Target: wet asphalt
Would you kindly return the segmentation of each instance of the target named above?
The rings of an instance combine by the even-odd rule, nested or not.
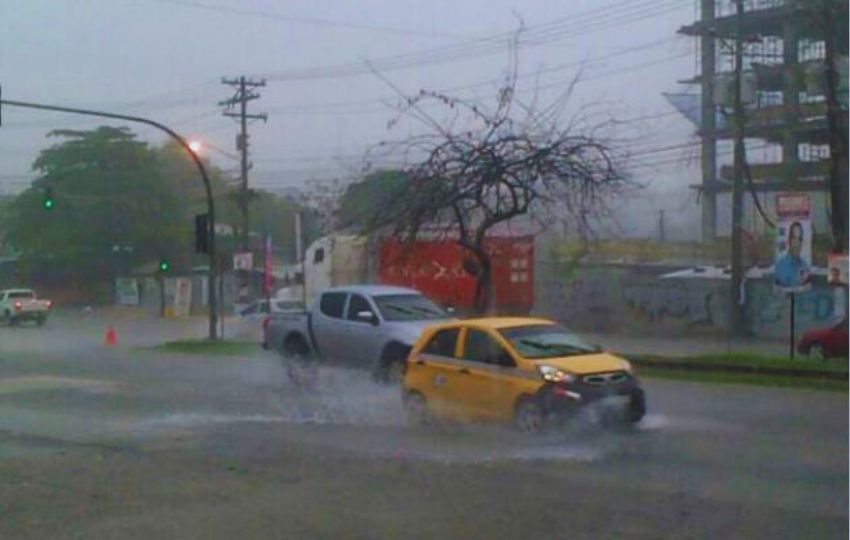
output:
[[[104,347],[101,342],[105,321],[100,315],[60,314],[44,328],[0,328],[0,498],[0,538],[676,538],[846,538],[848,521],[848,402],[847,393],[646,380],[649,415],[634,429],[611,429],[580,421],[564,430],[530,439],[501,426],[444,426],[434,429],[411,428],[404,423],[398,389],[375,384],[363,372],[321,368],[316,391],[305,395],[288,384],[277,356],[261,349],[236,357],[176,355],[145,348],[161,340],[198,335],[198,321],[173,324],[133,317],[110,320],[119,330],[119,347]]]

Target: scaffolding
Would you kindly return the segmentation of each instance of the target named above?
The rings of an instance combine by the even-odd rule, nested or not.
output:
[[[733,137],[731,123],[722,120],[723,115],[731,113],[735,65],[735,42],[740,31],[743,37],[742,85],[745,104],[745,135],[748,147],[757,149],[749,157],[755,157],[749,168],[757,191],[765,198],[769,192],[791,190],[821,193],[815,200],[827,201],[823,193],[829,189],[829,135],[825,97],[826,49],[824,35],[833,34],[837,56],[836,67],[840,75],[840,99],[847,104],[848,2],[841,0],[745,0],[740,23],[737,17],[736,0],[698,0],[700,20],[680,29],[679,33],[698,38],[700,47],[697,76],[683,83],[698,85],[701,91],[701,120],[698,133],[702,143],[702,181],[699,186],[702,205],[702,227],[704,241],[718,237],[717,196],[731,191],[733,183],[733,166],[718,163],[718,145],[726,145]],[[826,28],[818,10],[825,6],[835,13]]]

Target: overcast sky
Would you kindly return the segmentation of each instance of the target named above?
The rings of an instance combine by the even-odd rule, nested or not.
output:
[[[249,112],[268,112],[269,120],[251,126],[251,182],[255,187],[297,186],[338,176],[360,164],[364,149],[382,140],[398,138],[419,129],[410,121],[387,130],[397,98],[393,90],[365,67],[367,61],[404,92],[433,89],[492,102],[497,80],[504,75],[508,56],[505,36],[517,28],[520,18],[526,27],[520,50],[520,90],[527,96],[539,86],[541,103],[554,97],[581,71],[581,79],[567,111],[591,104],[624,123],[616,135],[632,139],[634,178],[648,185],[648,195],[630,205],[627,212],[650,216],[665,208],[671,228],[690,229],[699,211],[687,186],[699,182],[695,149],[666,148],[693,142],[693,126],[673,110],[661,93],[688,90],[676,82],[695,74],[696,43],[675,31],[695,18],[695,0],[368,0],[295,2],[280,0],[3,0],[0,4],[0,80],[4,98],[92,108],[141,115],[166,123],[188,138],[207,140],[210,159],[224,169],[234,169],[236,122],[222,116],[217,102],[233,94],[220,78],[244,75],[268,80]],[[58,127],[91,128],[104,122],[6,107],[0,132],[0,193],[24,190],[32,176],[30,165],[39,150],[52,143],[44,135]],[[143,128],[133,128],[144,138],[159,145],[163,136]],[[651,234],[654,220],[647,219],[640,234]]]

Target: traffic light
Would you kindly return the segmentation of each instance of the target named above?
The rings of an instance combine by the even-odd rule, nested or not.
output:
[[[210,235],[208,214],[204,213],[195,215],[195,248],[198,253],[209,253],[209,237]]]
[[[44,209],[49,210],[53,208],[55,204],[55,200],[54,200],[52,188],[48,187],[44,190],[43,200],[42,204]]]
[[[166,259],[161,259],[158,267],[160,272],[162,273],[166,273],[170,270],[171,266],[170,262]]]

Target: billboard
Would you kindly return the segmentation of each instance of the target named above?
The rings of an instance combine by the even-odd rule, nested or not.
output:
[[[253,269],[253,252],[243,252],[241,253],[235,253],[233,256],[233,266],[234,270],[249,271]]]
[[[776,198],[777,218],[774,266],[774,282],[776,287],[784,292],[798,292],[807,290],[811,287],[812,265],[812,249],[811,200],[809,195],[804,193],[779,193]]]
[[[135,306],[139,305],[139,292],[138,281],[133,278],[116,278],[115,282],[116,302],[118,305]]]
[[[831,253],[828,257],[828,277],[827,275],[828,284],[833,285],[848,285],[848,254],[844,253]]]

